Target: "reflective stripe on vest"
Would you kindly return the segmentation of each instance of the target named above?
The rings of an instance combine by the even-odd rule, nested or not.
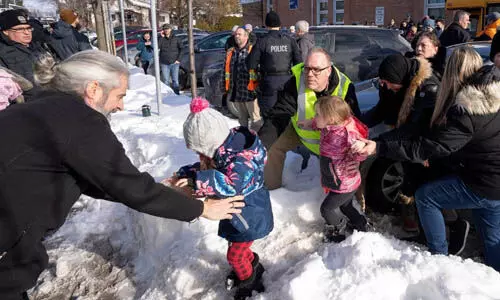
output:
[[[226,92],[229,91],[230,86],[231,68],[231,59],[235,48],[233,47],[232,47],[228,49],[226,53],[225,70],[225,90]],[[253,45],[251,43],[248,47],[248,54],[250,54]],[[251,74],[250,77],[252,77]]]
[[[314,105],[317,100],[316,95],[314,91],[305,87],[305,75],[303,71],[303,63],[293,66],[292,68],[292,72],[296,79],[298,95],[297,102],[297,113],[290,120],[303,144],[314,153],[319,155],[320,131],[316,130],[301,129],[297,125],[298,121],[313,119],[315,115]],[[349,78],[338,70],[335,66],[333,68],[339,79],[339,83],[333,91],[331,95],[335,95],[345,99],[349,86],[351,82]]]

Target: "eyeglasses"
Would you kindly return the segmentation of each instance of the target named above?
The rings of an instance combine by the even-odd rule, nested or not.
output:
[[[23,28],[14,28],[8,29],[11,31],[18,32],[22,32],[31,33],[34,29],[31,27],[25,27]]]
[[[318,75],[323,71],[330,67],[331,66],[327,66],[323,68],[317,68],[305,66],[304,68],[304,72],[307,73],[312,72],[313,75]]]

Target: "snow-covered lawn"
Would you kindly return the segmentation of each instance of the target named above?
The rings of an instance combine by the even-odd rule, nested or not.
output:
[[[383,300],[396,299],[500,299],[500,274],[482,264],[456,257],[432,256],[422,248],[395,239],[389,233],[355,233],[341,244],[324,244],[320,241],[323,221],[319,213],[320,204],[324,197],[319,181],[318,160],[312,157],[307,169],[300,172],[301,157],[289,152],[284,172],[284,188],[271,192],[275,224],[273,232],[267,237],[254,243],[253,250],[258,253],[265,268],[264,279],[266,292],[253,297],[257,299],[379,299]],[[119,204],[83,197],[76,205],[64,226],[45,241],[50,255],[50,268],[41,275],[38,286],[29,294],[36,299],[231,299],[231,294],[224,288],[224,279],[230,269],[226,261],[227,242],[217,236],[217,223],[203,219],[193,223],[185,223],[151,216],[139,213]],[[141,105],[148,104],[156,112],[154,78],[138,73],[130,77],[130,89],[127,94],[125,111],[113,115],[111,123],[114,131],[123,144],[131,160],[140,170],[149,172],[159,181],[171,175],[178,167],[195,161],[198,156],[184,147],[181,125],[188,114],[190,97],[176,96],[165,86],[161,116],[141,117]],[[379,228],[386,228],[387,219],[379,218],[376,222]],[[231,124],[236,126],[237,122],[231,119]]]

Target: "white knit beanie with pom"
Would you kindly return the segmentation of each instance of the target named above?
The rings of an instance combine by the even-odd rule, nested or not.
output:
[[[214,156],[215,152],[224,142],[230,133],[230,129],[225,117],[219,112],[209,107],[209,103],[207,100],[200,97],[195,97],[192,101],[190,105],[191,112],[184,123],[183,128],[184,137],[187,148],[211,158]]]

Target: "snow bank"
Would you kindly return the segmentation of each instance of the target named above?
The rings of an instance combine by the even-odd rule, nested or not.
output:
[[[323,222],[319,213],[319,207],[324,195],[319,185],[318,160],[312,157],[307,170],[300,171],[301,157],[289,152],[284,169],[284,188],[271,192],[275,223],[275,230],[267,237],[254,243],[253,250],[259,254],[266,269],[264,277],[267,292],[254,296],[257,299],[500,299],[500,274],[482,264],[456,257],[433,256],[421,248],[395,239],[388,233],[356,233],[340,244],[323,244],[320,239]],[[40,276],[39,284],[30,294],[38,299],[58,299],[61,295],[95,299],[231,299],[231,294],[225,290],[223,280],[230,269],[226,261],[227,242],[216,235],[218,223],[202,219],[194,223],[184,223],[141,214],[119,204],[84,197],[77,203],[64,226],[45,242],[50,255],[51,267]],[[170,88],[162,85],[162,116],[141,117],[141,106],[148,103],[156,112],[154,79],[139,72],[130,76],[130,89],[125,100],[127,110],[114,115],[111,122],[114,131],[123,144],[131,160],[140,170],[149,172],[158,180],[168,177],[181,166],[196,161],[196,155],[185,148],[182,136],[182,124],[189,111],[189,96],[175,96]],[[379,217],[376,221],[379,228],[386,228],[387,219]],[[236,120],[231,120],[232,125],[237,126]]]

